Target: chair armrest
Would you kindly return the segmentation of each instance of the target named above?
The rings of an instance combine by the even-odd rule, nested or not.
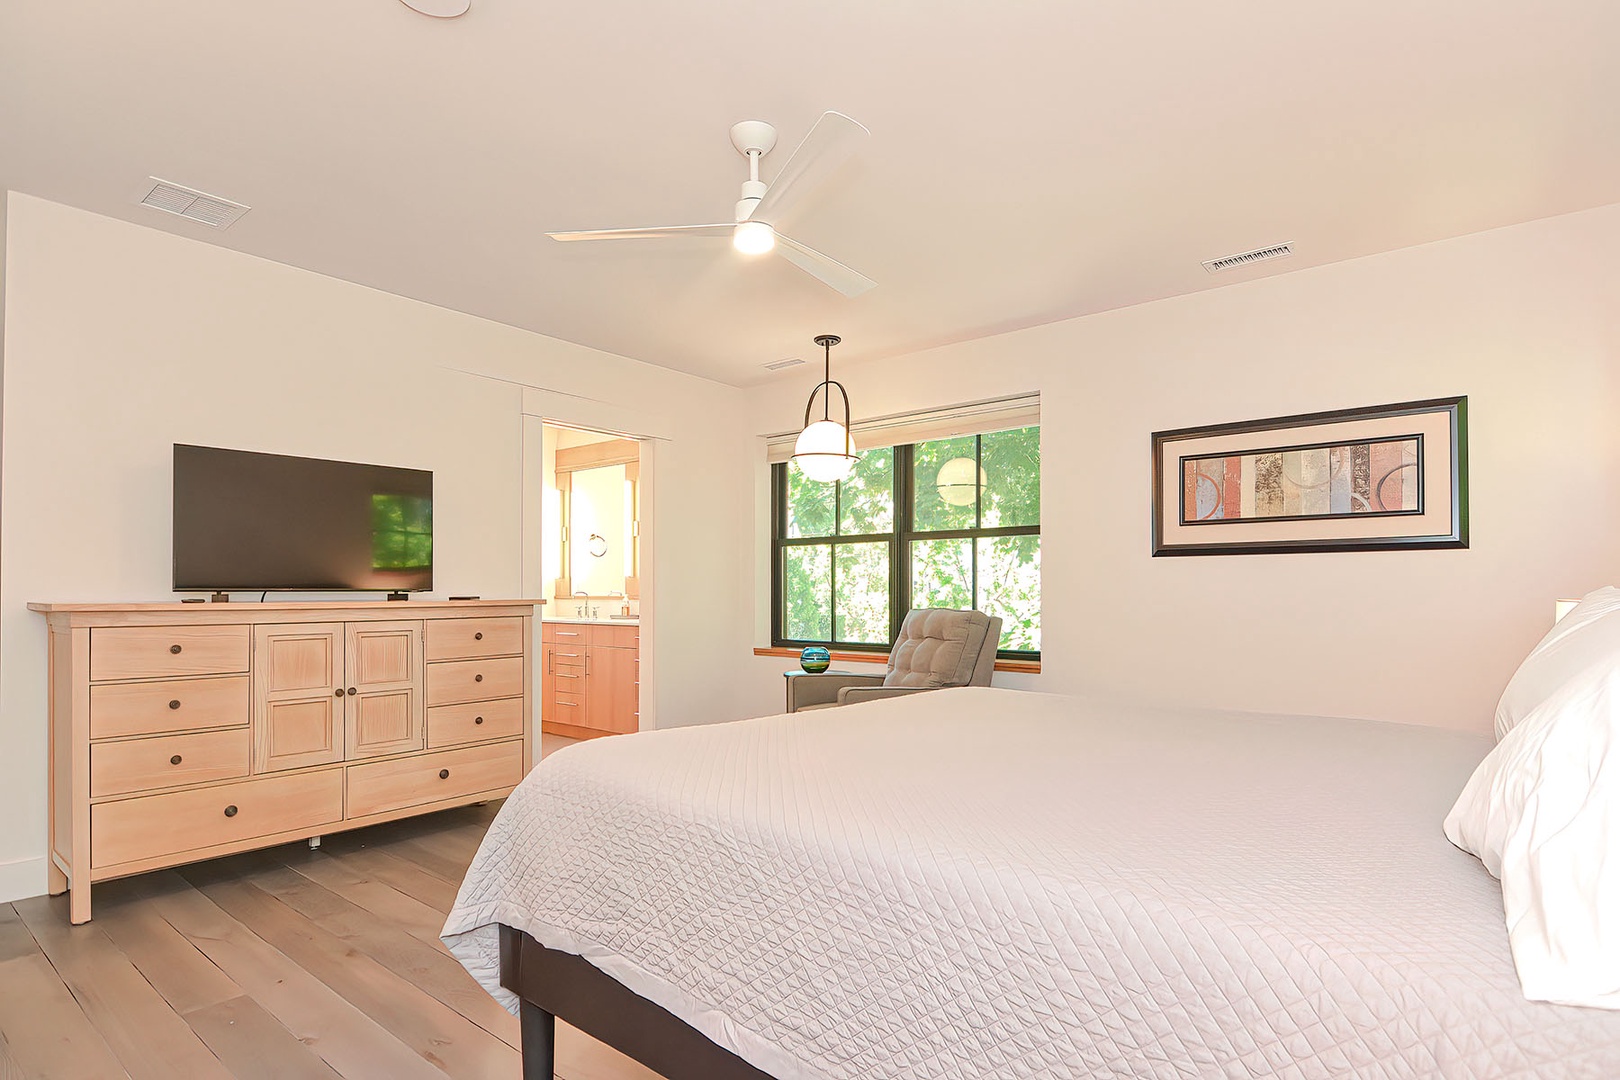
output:
[[[788,679],[787,709],[790,713],[811,705],[838,703],[839,691],[847,687],[877,687],[881,685],[885,676],[881,674],[869,675],[827,673],[795,675]]]
[[[905,696],[913,694],[926,692],[931,688],[919,687],[885,687],[880,685],[874,686],[847,687],[840,690],[837,697],[837,702],[840,706],[864,702]]]

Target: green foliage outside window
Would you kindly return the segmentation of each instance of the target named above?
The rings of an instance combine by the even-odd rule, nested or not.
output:
[[[372,494],[371,501],[372,567],[381,570],[415,570],[432,566],[431,499],[419,496]]]
[[[809,481],[790,466],[777,466],[781,496],[778,545],[779,642],[888,646],[904,612],[915,607],[978,608],[1003,619],[1002,651],[1029,655],[1040,651],[1040,473],[1039,428],[1029,428],[867,451],[851,477],[835,485]]]

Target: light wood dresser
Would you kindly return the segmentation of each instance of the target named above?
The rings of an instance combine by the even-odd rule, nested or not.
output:
[[[90,886],[98,881],[505,796],[528,771],[535,757],[531,683],[532,630],[537,601],[410,601],[404,602],[179,604],[30,604],[48,619],[50,710],[50,893],[71,890],[70,917],[75,924],[91,918]]]

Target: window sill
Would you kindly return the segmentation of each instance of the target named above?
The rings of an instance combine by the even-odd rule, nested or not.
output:
[[[883,651],[833,651],[830,656],[834,662],[857,663],[887,663],[889,654]],[[1039,674],[1042,668],[1040,660],[998,659],[995,663],[995,671]],[[754,647],[754,656],[791,658],[796,659],[800,656],[800,650],[786,647]]]

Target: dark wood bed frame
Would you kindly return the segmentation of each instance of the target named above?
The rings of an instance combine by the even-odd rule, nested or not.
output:
[[[555,1073],[555,1022],[558,1018],[647,1066],[669,1080],[770,1080],[770,1076],[712,1041],[658,1005],[638,995],[579,956],[544,947],[526,933],[504,925],[500,927],[500,984],[519,997],[523,1080],[553,1080]]]

